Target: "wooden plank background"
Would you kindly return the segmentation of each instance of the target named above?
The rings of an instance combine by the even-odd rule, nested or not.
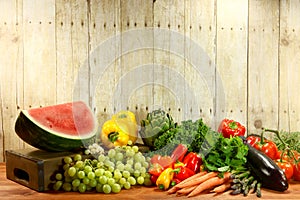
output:
[[[0,6],[0,161],[4,161],[4,150],[28,147],[17,136],[14,131],[14,124],[20,110],[46,106],[81,99],[89,104],[99,120],[100,124],[118,110],[128,109],[136,113],[138,119],[144,118],[147,112],[157,108],[162,108],[170,113],[177,122],[186,119],[203,118],[211,127],[216,128],[221,118],[226,117],[235,119],[246,125],[249,133],[258,133],[261,127],[292,131],[300,130],[300,94],[298,90],[300,83],[300,0],[158,0],[154,1],[144,0],[20,0],[16,1],[2,0]]]

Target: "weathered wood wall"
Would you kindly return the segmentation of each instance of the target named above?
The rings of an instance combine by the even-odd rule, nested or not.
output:
[[[162,108],[171,113],[175,120],[202,118],[214,128],[222,117],[234,118],[247,126],[248,132],[255,133],[261,126],[292,131],[300,130],[300,94],[298,90],[300,85],[300,0],[117,0],[1,0],[0,9],[0,161],[4,160],[4,151],[8,149],[18,149],[27,147],[17,136],[14,131],[14,124],[20,110],[66,102],[82,99],[92,107],[100,122],[106,119],[113,113],[122,109],[134,110],[138,118],[144,117],[147,112],[157,108]]]

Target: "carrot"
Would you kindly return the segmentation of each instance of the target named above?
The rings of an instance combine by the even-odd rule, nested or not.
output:
[[[204,175],[199,177],[187,182],[180,185],[178,184],[177,186],[180,188],[188,187],[200,184],[200,183],[204,182],[209,179],[217,176],[218,174],[218,172],[210,172]]]
[[[194,190],[197,186],[196,185],[194,186],[186,187],[178,190],[177,193],[178,194],[188,194]]]
[[[200,184],[189,194],[188,193],[188,197],[191,197],[199,194],[205,190],[209,189],[222,184],[226,182],[230,179],[230,174],[231,173],[227,172],[225,173],[223,178],[216,177],[212,177],[208,179]]]
[[[212,190],[212,192],[219,193],[221,193],[227,191],[229,188],[230,190],[231,185],[231,181],[228,181],[216,187]]]
[[[173,187],[168,190],[167,192],[168,194],[172,194],[174,193],[182,187],[180,186],[186,183],[204,175],[207,174],[207,171],[203,171],[203,172],[196,173],[195,175],[191,176],[188,178],[182,181]]]

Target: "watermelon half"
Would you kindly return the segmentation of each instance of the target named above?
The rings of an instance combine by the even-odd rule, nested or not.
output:
[[[37,148],[48,151],[71,151],[81,147],[85,144],[93,142],[97,131],[96,121],[93,114],[87,105],[81,101],[74,102],[26,110],[21,111],[15,123],[15,131],[20,138],[27,143]]]

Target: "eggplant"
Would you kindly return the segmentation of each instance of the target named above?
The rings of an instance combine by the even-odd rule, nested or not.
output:
[[[244,143],[248,146],[247,163],[248,163],[250,168],[253,172],[255,177],[262,183],[262,187],[269,189],[278,191],[282,192],[288,189],[289,186],[288,181],[285,174],[281,168],[270,158],[267,155],[251,146],[244,138]]]

